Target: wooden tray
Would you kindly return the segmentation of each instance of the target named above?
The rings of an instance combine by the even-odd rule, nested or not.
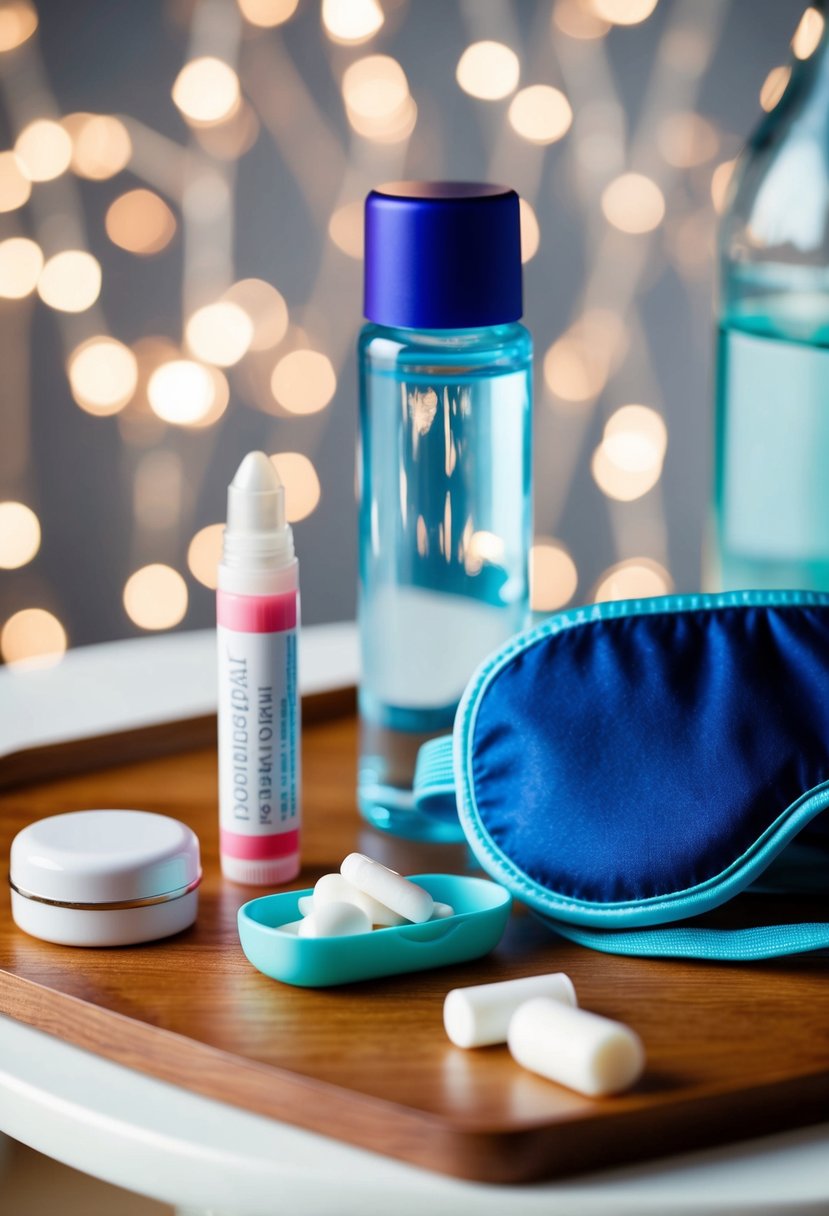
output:
[[[173,940],[135,948],[80,950],[41,943],[14,928],[6,899],[0,901],[0,1011],[118,1062],[205,1095],[452,1175],[488,1181],[518,1183],[815,1122],[829,1110],[829,993],[826,958],[805,958],[748,966],[625,959],[595,954],[559,940],[532,917],[516,910],[502,944],[487,959],[457,967],[329,990],[298,990],[270,981],[249,966],[237,943],[236,908],[257,891],[224,882],[218,871],[214,724],[203,721],[13,758],[0,775],[0,855],[7,856],[11,837],[31,819],[87,807],[133,807],[173,814],[189,823],[201,837],[205,870],[198,925]],[[582,1005],[634,1025],[645,1041],[649,1060],[645,1080],[632,1094],[592,1101],[543,1081],[514,1065],[504,1046],[467,1053],[450,1045],[442,1029],[442,1000],[449,987],[564,969],[573,977]],[[308,886],[356,847],[405,872],[464,871],[469,859],[461,847],[421,846],[385,837],[362,826],[354,806],[356,732],[351,695],[306,703],[304,745],[305,804],[304,869],[296,887]],[[790,906],[791,917],[819,919],[821,909]],[[192,750],[166,756],[177,739]],[[94,770],[103,757],[118,766]]]

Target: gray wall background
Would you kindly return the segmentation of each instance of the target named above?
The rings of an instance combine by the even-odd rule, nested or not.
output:
[[[381,0],[387,21],[372,41],[359,47],[336,46],[325,36],[316,0],[301,0],[289,22],[269,32],[242,25],[237,64],[245,98],[259,117],[257,141],[238,161],[219,165],[233,186],[230,234],[235,277],[259,276],[275,284],[288,302],[292,326],[282,348],[230,369],[231,405],[218,424],[201,432],[145,422],[137,403],[115,417],[93,418],[74,405],[65,374],[65,351],[84,335],[82,317],[70,323],[35,298],[0,302],[0,499],[20,499],[38,512],[44,537],[37,558],[17,571],[0,571],[0,623],[22,607],[43,606],[61,618],[72,646],[138,634],[121,605],[124,582],[136,567],[156,560],[172,565],[188,579],[189,609],[179,628],[207,627],[213,619],[213,595],[187,573],[187,546],[198,528],[223,519],[226,484],[246,450],[303,451],[313,460],[323,489],[319,507],[294,529],[301,560],[304,618],[311,623],[351,617],[354,610],[356,551],[353,456],[356,428],[354,340],[361,321],[361,265],[331,245],[327,220],[339,204],[360,198],[373,182],[402,176],[507,180],[533,203],[541,228],[540,252],[525,266],[526,320],[539,352],[536,382],[536,531],[566,544],[580,572],[575,601],[586,601],[602,571],[623,557],[650,556],[665,564],[680,591],[697,587],[710,470],[713,245],[716,219],[709,188],[714,167],[734,156],[760,115],[759,90],[770,68],[789,59],[788,42],[804,7],[800,0],[665,0],[639,26],[613,28],[600,42],[578,42],[555,27],[549,0]],[[185,149],[199,146],[170,99],[171,84],[186,58],[201,5],[167,0],[39,0],[39,32],[22,55],[2,57],[3,147],[12,146],[20,113],[40,79],[59,114],[87,111],[127,115]],[[179,204],[169,199],[180,224],[166,251],[144,260],[113,246],[104,229],[105,210],[117,195],[144,183],[131,167],[107,182],[71,181],[90,249],[104,268],[100,309],[110,333],[129,345],[150,334],[181,342],[185,240]],[[463,93],[454,79],[457,62],[466,45],[484,37],[506,41],[522,58],[522,85],[547,82],[564,90],[574,107],[575,123],[562,141],[540,148],[522,141],[507,125],[508,101],[482,102]],[[541,374],[544,353],[578,314],[589,282],[622,312],[630,337],[627,354],[596,401],[578,409],[553,399]],[[644,402],[663,413],[670,440],[660,485],[635,503],[609,503],[590,475],[590,458],[609,412],[625,402]],[[350,131],[338,82],[348,62],[372,53],[391,54],[402,64],[418,109],[417,126],[405,144],[374,145]],[[298,341],[297,326],[333,359],[339,383],[332,403],[318,415],[294,418],[278,410],[266,389],[269,371],[282,351]],[[665,223],[647,236],[608,235],[598,198],[614,164],[654,175],[665,184]],[[133,487],[139,462],[154,449],[168,449],[181,457],[185,484],[176,517],[166,529],[141,529],[133,515]],[[698,112],[714,123],[717,153],[693,169],[666,170],[656,138],[659,120],[677,110]],[[38,233],[49,220],[48,203],[0,216],[0,236]],[[700,76],[677,69],[677,40],[690,32],[709,60]],[[579,143],[598,131],[606,141],[608,166],[584,171]],[[232,0],[205,0],[215,14],[236,10]],[[159,165],[172,150],[162,143]]]

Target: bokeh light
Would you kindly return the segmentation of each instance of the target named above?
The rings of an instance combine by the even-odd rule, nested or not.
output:
[[[117,413],[130,401],[136,390],[138,378],[137,360],[133,352],[121,342],[106,336],[99,336],[88,339],[74,350],[68,359],[67,372],[73,398],[80,407],[91,414],[102,416]]]
[[[148,189],[138,188],[121,195],[111,203],[106,213],[105,224],[107,235],[114,244],[127,251],[140,256],[152,256],[167,247],[176,232],[176,219],[171,209],[159,195]]]
[[[40,547],[41,529],[38,517],[33,510],[24,504],[16,501],[0,501],[0,568],[8,570],[17,569],[29,563],[36,555]]]
[[[410,136],[416,122],[417,108],[411,96],[406,75],[398,62],[389,56],[375,55],[360,59],[349,65],[343,76],[342,91],[349,123],[355,131],[366,138],[380,142],[397,142]]]
[[[181,70],[176,78],[172,90],[173,101],[187,121],[197,124],[209,124],[223,121],[231,115],[240,102],[240,86],[239,79],[234,69],[224,61],[209,55],[189,61]]]
[[[27,0],[9,0],[0,6],[0,53],[14,50],[28,40],[36,30],[38,25],[38,17],[34,5]]]
[[[540,229],[536,214],[530,203],[522,197],[520,203],[520,225],[521,257],[522,263],[526,263],[534,257],[538,250],[540,242]]]
[[[578,573],[574,560],[565,546],[559,541],[538,537],[533,544],[530,553],[530,593],[532,610],[539,612],[552,612],[566,605],[574,596],[578,583]]]
[[[710,187],[712,202],[717,213],[721,215],[725,208],[728,192],[736,165],[736,159],[731,159],[723,162],[717,166],[712,175]]]
[[[247,21],[260,28],[273,28],[289,20],[296,10],[299,0],[238,0],[239,9]]]
[[[199,144],[212,156],[220,160],[233,161],[245,154],[256,142],[260,129],[259,120],[251,105],[242,100],[228,118],[222,122],[206,126],[194,126],[194,134]]]
[[[364,250],[364,206],[362,202],[356,201],[339,207],[330,218],[328,226],[328,234],[333,243],[346,255],[358,260],[363,258]]]
[[[6,212],[14,210],[24,205],[28,200],[31,194],[31,183],[23,172],[18,158],[14,152],[8,150],[0,152],[0,212]]]
[[[8,299],[21,299],[35,291],[43,265],[43,254],[37,243],[27,238],[11,238],[0,242],[0,297]]]
[[[126,613],[134,624],[145,630],[162,630],[171,628],[178,624],[186,614],[188,603],[188,593],[185,581],[179,572],[165,564],[155,563],[140,568],[129,577],[124,587],[123,602]]]
[[[218,583],[218,567],[222,551],[224,524],[216,523],[201,528],[193,537],[188,548],[187,557],[188,568],[195,579],[208,588],[215,589]]]
[[[785,92],[791,76],[791,67],[787,65],[773,67],[766,77],[760,91],[760,103],[763,109],[769,112],[775,108]]]
[[[593,596],[595,602],[646,598],[669,594],[673,589],[673,581],[669,573],[658,561],[644,557],[625,560],[613,565],[601,576]]]
[[[46,261],[38,281],[37,290],[44,303],[57,310],[72,313],[83,312],[92,306],[99,296],[101,287],[101,268],[96,258],[87,252],[79,250],[67,250],[54,255]]]
[[[650,491],[657,483],[661,475],[661,463],[655,464],[648,468],[637,470],[632,470],[620,467],[612,460],[608,447],[603,442],[595,449],[591,462],[591,473],[600,490],[609,498],[623,502],[629,502],[640,498]]]
[[[553,11],[553,21],[558,30],[570,37],[579,40],[590,40],[600,38],[608,32],[610,24],[596,15],[583,0],[556,0]]]
[[[209,368],[200,363],[186,359],[176,359],[162,364],[150,374],[147,389],[148,399],[153,412],[164,421],[178,426],[192,426],[203,424],[210,414],[216,400],[216,383]]]
[[[609,223],[624,233],[637,235],[647,233],[659,226],[665,216],[665,201],[662,192],[656,183],[644,175],[632,171],[619,176],[608,184],[601,196],[602,211]]]
[[[309,516],[315,509],[320,501],[321,491],[319,479],[312,461],[302,453],[289,451],[276,454],[270,457],[285,488],[286,515],[289,522],[297,522]]]
[[[641,497],[656,485],[660,477],[667,444],[667,429],[663,418],[651,408],[640,405],[626,405],[615,411],[604,428],[603,440],[594,453],[591,468],[594,479],[601,490],[609,497],[619,501],[632,501]]]
[[[367,41],[377,33],[384,23],[384,14],[377,0],[322,0],[322,22],[327,35],[335,42],[346,45],[356,45]]]
[[[17,612],[7,620],[0,633],[0,654],[7,664],[21,668],[34,669],[53,666],[61,660],[67,648],[67,636],[64,627],[55,615],[41,608],[27,608]]]
[[[595,399],[605,386],[610,371],[627,344],[627,332],[623,319],[616,313],[608,309],[594,308],[586,311],[546,352],[543,366],[545,381],[551,392],[563,402],[582,403]]]
[[[456,77],[461,89],[472,96],[484,100],[497,100],[510,95],[517,87],[520,75],[520,62],[515,52],[505,44],[493,41],[481,41],[471,44],[461,55],[456,70]]]
[[[657,130],[657,143],[664,160],[671,165],[678,168],[691,168],[705,163],[713,158],[719,150],[719,137],[713,124],[701,115],[690,112],[669,114],[660,121]]]
[[[69,166],[72,155],[72,142],[68,133],[60,123],[47,119],[38,119],[26,125],[17,138],[14,149],[22,172],[33,182],[49,181],[61,175]]]
[[[471,520],[464,534],[464,566],[467,574],[474,576],[480,573],[485,565],[496,565],[503,562],[505,551],[505,544],[503,538],[488,530],[479,530],[471,532]],[[425,540],[425,522],[421,516],[418,516],[418,548],[421,549],[421,523],[423,523],[423,539]]]
[[[220,367],[228,367],[237,363],[249,349],[253,337],[254,327],[251,318],[241,305],[230,300],[222,300],[196,310],[188,320],[185,329],[186,341],[191,351],[197,358]]]
[[[327,407],[336,390],[336,376],[330,360],[323,353],[308,349],[298,349],[287,354],[276,364],[271,379],[271,390],[276,401],[288,412],[301,415],[315,413]]]
[[[561,139],[571,126],[573,116],[570,103],[560,90],[548,85],[535,85],[520,90],[512,100],[508,113],[509,121],[516,133],[530,142],[541,144],[548,144]]]
[[[823,14],[814,7],[809,7],[804,12],[792,39],[792,49],[795,56],[799,59],[808,59],[816,49],[824,32],[825,20]]]
[[[105,180],[117,174],[127,166],[132,156],[132,144],[130,136],[123,122],[115,116],[84,113],[74,113],[61,120],[72,141],[71,167],[78,176],[92,180]]]
[[[240,306],[251,320],[253,330],[248,349],[255,351],[271,349],[279,344],[287,332],[289,321],[288,309],[283,297],[275,287],[261,279],[249,278],[237,282],[225,292],[223,298]]]
[[[649,17],[656,7],[657,0],[591,0],[592,9],[596,16],[614,25],[632,25],[640,23]]]

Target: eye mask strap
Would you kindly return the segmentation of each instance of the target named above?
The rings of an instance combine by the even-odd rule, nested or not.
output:
[[[430,740],[419,749],[413,785],[415,805],[418,811],[437,819],[448,820],[457,819],[457,807],[453,760],[453,737],[449,735]]]
[[[798,923],[723,930],[714,929],[670,927],[627,931],[601,931],[578,928],[547,917],[540,917],[546,925],[567,939],[598,951],[622,955],[706,959],[724,961],[749,961],[821,950],[829,950],[829,923]]]

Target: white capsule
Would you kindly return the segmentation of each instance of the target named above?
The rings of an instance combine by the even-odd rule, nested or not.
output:
[[[300,901],[300,908],[308,907],[308,911],[303,911],[303,915],[312,914],[314,908],[332,902],[343,902],[352,903],[361,908],[367,915],[372,925],[391,926],[404,923],[404,918],[359,889],[340,873],[330,873],[322,876],[317,882],[312,896],[302,897]]]
[[[460,1047],[471,1048],[506,1042],[511,1017],[521,1005],[536,997],[545,997],[573,1006],[578,1004],[573,982],[563,973],[552,973],[451,990],[445,998],[443,1015],[445,1030],[451,1041]]]
[[[514,1059],[522,1066],[546,1078],[591,1097],[618,1093],[632,1086],[641,1076],[646,1061],[642,1041],[628,1026],[542,996],[522,1005],[513,1016],[508,1029],[508,1047]]]
[[[341,872],[354,886],[409,921],[419,923],[430,920],[434,905],[433,897],[425,890],[396,872],[359,853],[351,853],[342,861]]]
[[[430,919],[431,921],[445,919],[454,915],[455,911],[453,907],[446,903],[435,901]]]
[[[298,937],[336,937],[371,932],[371,924],[365,912],[353,904],[342,902],[332,902],[315,909],[312,915],[304,918],[299,927]]]
[[[299,897],[298,902],[298,909],[302,917],[310,916],[313,912],[314,902],[313,895],[303,896]]]

